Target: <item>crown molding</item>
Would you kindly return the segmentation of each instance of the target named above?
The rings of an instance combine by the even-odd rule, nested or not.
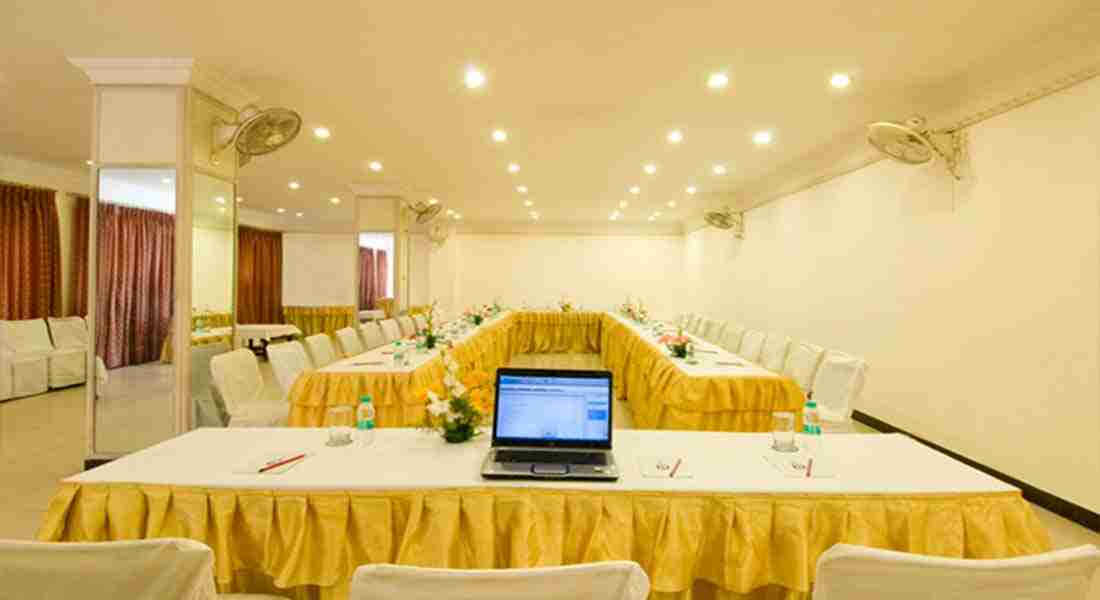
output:
[[[194,62],[193,58],[115,58],[69,57],[69,62],[83,71],[94,85],[187,85],[191,82]]]

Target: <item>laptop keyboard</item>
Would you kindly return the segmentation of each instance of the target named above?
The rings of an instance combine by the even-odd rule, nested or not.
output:
[[[503,463],[554,463],[561,464],[607,466],[606,454],[601,452],[572,452],[528,450],[497,450],[496,455],[496,461]]]

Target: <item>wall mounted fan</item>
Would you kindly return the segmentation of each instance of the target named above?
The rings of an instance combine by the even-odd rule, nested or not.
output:
[[[961,179],[958,170],[962,139],[958,131],[931,131],[926,128],[926,120],[920,116],[914,116],[903,123],[884,121],[872,123],[868,126],[868,140],[871,145],[891,158],[907,164],[919,165],[931,162],[938,156],[943,160],[948,170],[955,179]],[[933,140],[933,136],[950,136],[953,144],[944,149]]]
[[[442,204],[414,203],[406,203],[409,209],[413,211],[416,215],[415,222],[419,225],[423,225],[428,223],[434,219],[442,209]]]
[[[718,229],[725,230],[731,230],[736,238],[743,239],[744,234],[743,213],[734,212],[730,208],[726,207],[718,210],[709,210],[704,212],[704,220],[710,225]]]
[[[451,229],[449,225],[445,223],[436,223],[429,228],[428,235],[432,243],[437,247],[442,247],[445,243],[451,233]]]
[[[241,110],[237,122],[231,123],[216,118],[213,124],[213,147],[211,155],[211,163],[219,165],[221,153],[232,145],[236,149],[238,157],[238,166],[242,167],[248,163],[253,156],[268,154],[290,143],[300,132],[302,120],[297,112],[284,108],[273,108],[261,110],[254,105],[248,105]]]

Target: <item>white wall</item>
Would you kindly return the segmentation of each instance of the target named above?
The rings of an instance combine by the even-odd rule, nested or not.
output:
[[[194,227],[193,232],[192,306],[200,310],[218,312],[231,312],[233,280],[234,276],[232,267],[234,251],[233,244],[233,231],[224,229],[213,229]]]
[[[970,130],[971,177],[957,185],[939,168],[918,168],[885,161],[747,213],[743,242],[715,230],[694,231],[685,242],[685,267],[697,291],[696,307],[710,314],[864,356],[871,364],[864,395],[856,408],[1095,511],[1100,511],[1100,282],[1100,78],[979,124]]]
[[[358,250],[356,234],[306,234],[285,232],[283,236],[283,304],[289,306],[348,306],[357,304],[357,284]]]

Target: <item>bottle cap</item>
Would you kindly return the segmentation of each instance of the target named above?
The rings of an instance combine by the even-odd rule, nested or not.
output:
[[[360,402],[363,403],[368,403],[372,402],[372,397],[369,395],[364,395],[360,397]]]
[[[805,406],[808,408],[815,408],[817,407],[817,403],[813,399],[809,399],[806,403]]]

